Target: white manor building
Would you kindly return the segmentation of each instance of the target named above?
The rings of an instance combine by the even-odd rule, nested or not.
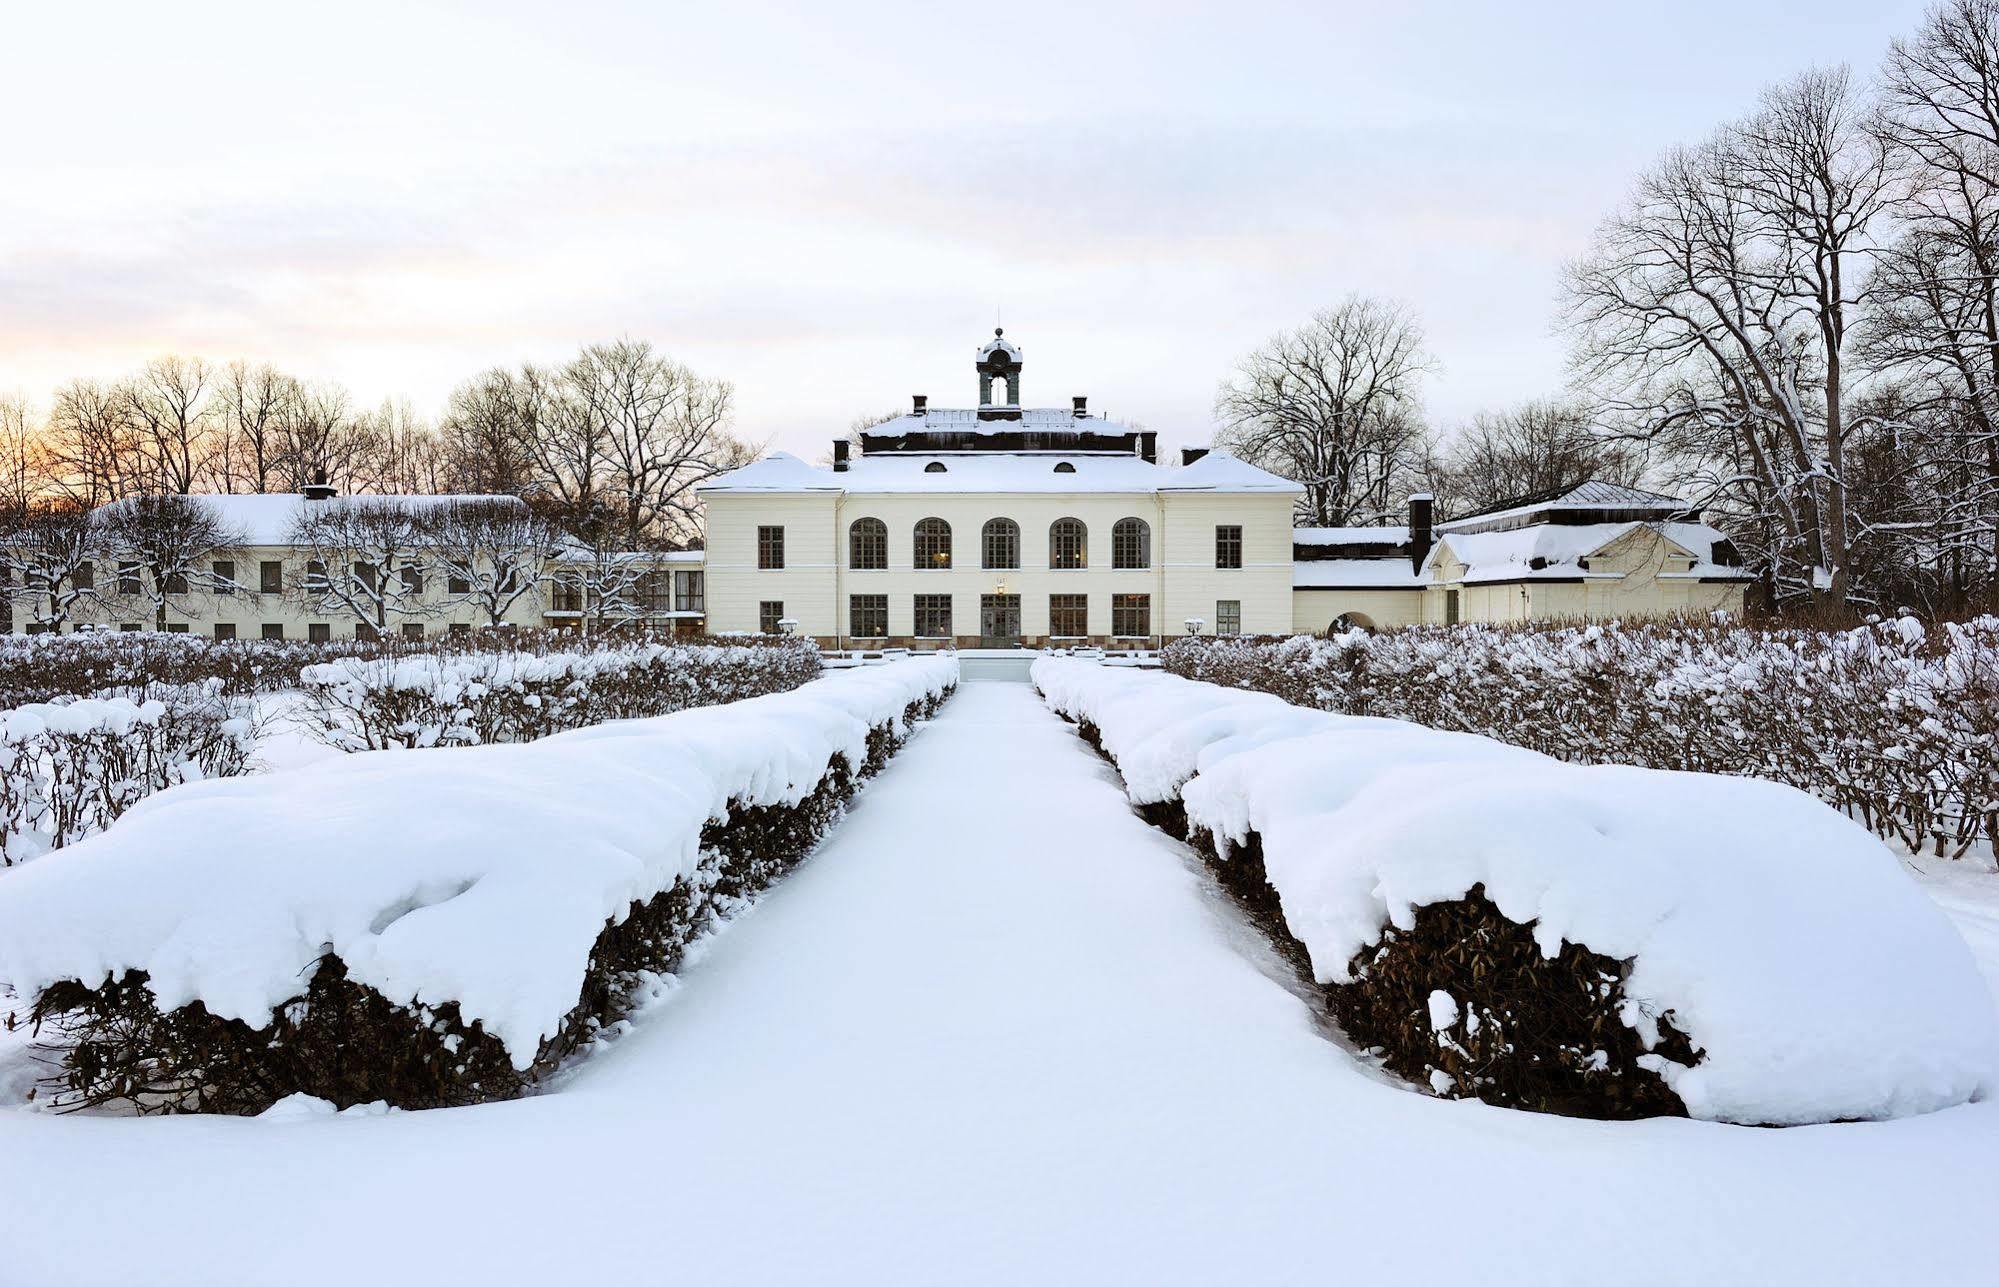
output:
[[[1080,396],[1066,410],[1020,406],[1022,351],[999,331],[976,353],[977,407],[934,409],[918,394],[910,411],[834,444],[829,468],[781,452],[703,484],[705,549],[639,557],[618,620],[679,632],[798,632],[832,646],[1152,645],[1182,634],[1316,634],[1337,623],[1376,628],[1428,623],[1624,618],[1741,607],[1751,576],[1724,535],[1675,498],[1597,481],[1435,525],[1429,496],[1411,497],[1407,526],[1323,529],[1292,527],[1299,485],[1219,452],[1188,447],[1176,465],[1158,461],[1155,435],[1091,414]],[[186,596],[171,607],[169,628],[225,638],[324,639],[375,631],[297,589],[322,573],[292,536],[301,514],[338,501],[325,494],[199,497],[248,538],[244,549],[217,553],[205,579],[227,591]],[[416,590],[386,629],[412,638],[494,624],[443,569],[406,567]],[[559,557],[546,563],[532,592],[507,602],[504,625],[574,627],[593,614],[588,593]],[[78,609],[68,628],[137,628],[149,623],[134,595],[103,593]],[[28,629],[29,614],[15,610],[3,628]],[[397,503],[431,504],[477,498],[411,497]],[[134,572],[105,567],[121,583]]]
[[[1412,497],[1408,527],[1293,529],[1299,485],[1218,452],[1186,448],[1178,466],[1158,462],[1155,436],[1091,414],[1081,396],[1067,410],[1020,406],[1021,350],[998,331],[977,353],[978,407],[936,410],[919,394],[909,412],[835,444],[830,469],[782,452],[705,484],[707,628],[716,632],[793,630],[835,645],[1153,644],[1197,629],[1208,634],[1321,632],[1338,620],[1374,628],[1431,622],[1623,617],[1740,606],[1749,576],[1724,536],[1674,498],[1596,482],[1433,527],[1429,497]]]

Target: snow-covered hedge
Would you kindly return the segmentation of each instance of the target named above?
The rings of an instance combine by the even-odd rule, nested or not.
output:
[[[686,643],[635,642],[564,651],[427,652],[401,656],[355,657],[304,667],[299,677],[315,732],[330,744],[346,751],[530,741],[568,730],[614,720],[641,718],[793,689],[815,678],[822,669],[818,650],[810,639],[744,639]]]
[[[253,727],[242,704],[226,698],[213,683],[154,690],[159,694],[141,702],[122,697],[24,705],[0,712],[0,866],[11,866],[101,831],[148,794],[182,783],[240,774],[254,745]]]
[[[1999,1085],[1999,1019],[1967,947],[1879,840],[1826,805],[1788,786],[1745,778],[1573,764],[1481,737],[1304,709],[1270,695],[1052,657],[1035,663],[1033,678],[1054,710],[1082,724],[1124,774],[1131,799],[1157,817],[1177,810],[1224,866],[1251,856],[1261,864],[1273,907],[1340,1016],[1374,1013],[1378,1028],[1348,1035],[1387,1051],[1389,1067],[1430,1081],[1440,1092],[1510,1102],[1508,1059],[1569,1063],[1561,1093],[1534,1106],[1618,1116],[1637,1099],[1610,1081],[1655,1075],[1695,1118],[1775,1124],[1902,1116],[1958,1104]],[[1569,1035],[1515,1028],[1515,989],[1558,982],[1527,979],[1479,937],[1440,943],[1418,924],[1426,909],[1443,909],[1486,931],[1508,925],[1529,931],[1543,961],[1581,947],[1560,1002],[1535,1011],[1552,1021],[1571,1011]],[[1406,993],[1412,967],[1437,979],[1388,1023],[1379,1007],[1343,1003],[1342,994],[1366,993],[1384,972]],[[1620,1051],[1591,1041],[1610,1024],[1636,1037]],[[1472,1043],[1488,1054],[1484,1063],[1454,1057]],[[1411,1066],[1411,1046],[1427,1051],[1427,1068]],[[1483,899],[1504,924],[1480,920]]]
[[[838,671],[788,693],[580,730],[530,743],[340,757],[286,773],[198,784],[158,794],[56,862],[33,864],[0,882],[0,973],[56,1032],[72,1102],[130,1099],[145,1106],[253,1111],[298,1090],[345,1104],[382,1099],[409,1106],[470,1101],[516,1093],[617,1010],[634,976],[666,967],[720,901],[754,892],[817,841],[860,775],[881,765],[912,719],[929,711],[957,682],[954,658],[933,657]]]
[[[1763,777],[1808,791],[1909,849],[1959,857],[1981,839],[1999,839],[1999,618],[1986,617],[1928,632],[1908,617],[1843,632],[1753,629],[1719,623],[1678,622],[1558,627],[1420,627],[1371,635],[1358,630],[1330,638],[1177,640],[1163,651],[1166,670],[1190,678],[1273,693],[1295,703],[1337,712],[1405,719],[1435,728],[1476,732],[1568,760]]]

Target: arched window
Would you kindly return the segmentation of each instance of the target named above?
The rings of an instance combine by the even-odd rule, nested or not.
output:
[[[1058,473],[1065,473],[1072,474],[1076,472],[1073,462],[1063,461],[1057,463],[1053,468],[1053,472]]]
[[[885,523],[877,518],[859,518],[850,525],[849,567],[853,569],[878,570],[887,568],[887,531]]]
[[[1150,567],[1150,553],[1149,526],[1141,519],[1130,517],[1120,520],[1113,526],[1113,569],[1145,569]]]
[[[942,461],[933,461],[926,464],[924,468],[924,472],[933,474],[947,472],[947,467]]]
[[[914,567],[918,569],[949,569],[952,562],[952,535],[950,525],[942,518],[930,517],[918,521],[914,529]]]
[[[1081,569],[1087,566],[1087,540],[1085,523],[1075,518],[1061,518],[1052,523],[1049,532],[1049,566],[1053,569]]]
[[[1020,567],[1020,534],[1018,524],[1007,518],[993,518],[985,524],[982,531],[982,566],[986,569],[1016,569]]]

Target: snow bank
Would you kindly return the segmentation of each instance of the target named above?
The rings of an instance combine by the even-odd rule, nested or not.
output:
[[[1695,1118],[1771,1124],[1905,1116],[1965,1102],[1999,1085],[1999,1021],[1965,944],[1887,849],[1859,826],[1802,792],[1768,781],[1623,767],[1573,765],[1481,737],[1292,707],[1271,696],[1052,657],[1036,662],[1033,677],[1055,711],[1094,724],[1138,803],[1180,798],[1191,826],[1236,844],[1255,832],[1288,929],[1305,945],[1320,983],[1350,983],[1349,962],[1388,927],[1411,928],[1416,907],[1460,898],[1479,885],[1507,918],[1529,925],[1551,958],[1564,940],[1631,963],[1624,1020],[1641,1034],[1666,1012],[1705,1056],[1692,1068],[1647,1056]]]
[[[458,1003],[464,1022],[480,1021],[523,1069],[575,1004],[592,945],[606,924],[695,870],[703,826],[728,816],[729,804],[794,805],[818,785],[836,756],[859,768],[871,726],[897,722],[908,705],[942,693],[957,681],[954,658],[933,657],[838,672],[786,693],[571,732],[533,743],[355,755],[280,774],[203,783],[153,795],[103,834],[0,881],[0,975],[26,997],[62,979],[94,985],[142,970],[162,1011],[199,1000],[215,1015],[265,1027],[274,1009],[299,994],[314,962],[330,951],[344,961],[350,978],[403,1005]]]

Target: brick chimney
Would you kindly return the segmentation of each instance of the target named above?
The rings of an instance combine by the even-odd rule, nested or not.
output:
[[[1073,415],[1077,418],[1087,417],[1087,397],[1079,395],[1073,397]]]
[[[305,500],[312,501],[331,499],[337,494],[337,489],[327,482],[327,476],[324,469],[317,469],[314,474],[313,481],[303,486],[301,493]]]
[[[917,394],[912,395],[913,410],[912,414],[919,416],[927,416],[927,395]]]
[[[1192,464],[1206,456],[1211,450],[1207,447],[1182,447],[1181,452],[1181,463],[1183,467]]]
[[[1139,456],[1148,463],[1156,463],[1157,456],[1156,447],[1157,432],[1153,431],[1140,431],[1137,435],[1139,442]]]
[[[1420,493],[1409,496],[1409,522],[1412,569],[1420,569],[1434,542],[1433,521],[1433,496],[1428,493]]]
[[[833,440],[833,448],[832,467],[834,472],[847,472],[849,468],[850,443],[845,437]]]

